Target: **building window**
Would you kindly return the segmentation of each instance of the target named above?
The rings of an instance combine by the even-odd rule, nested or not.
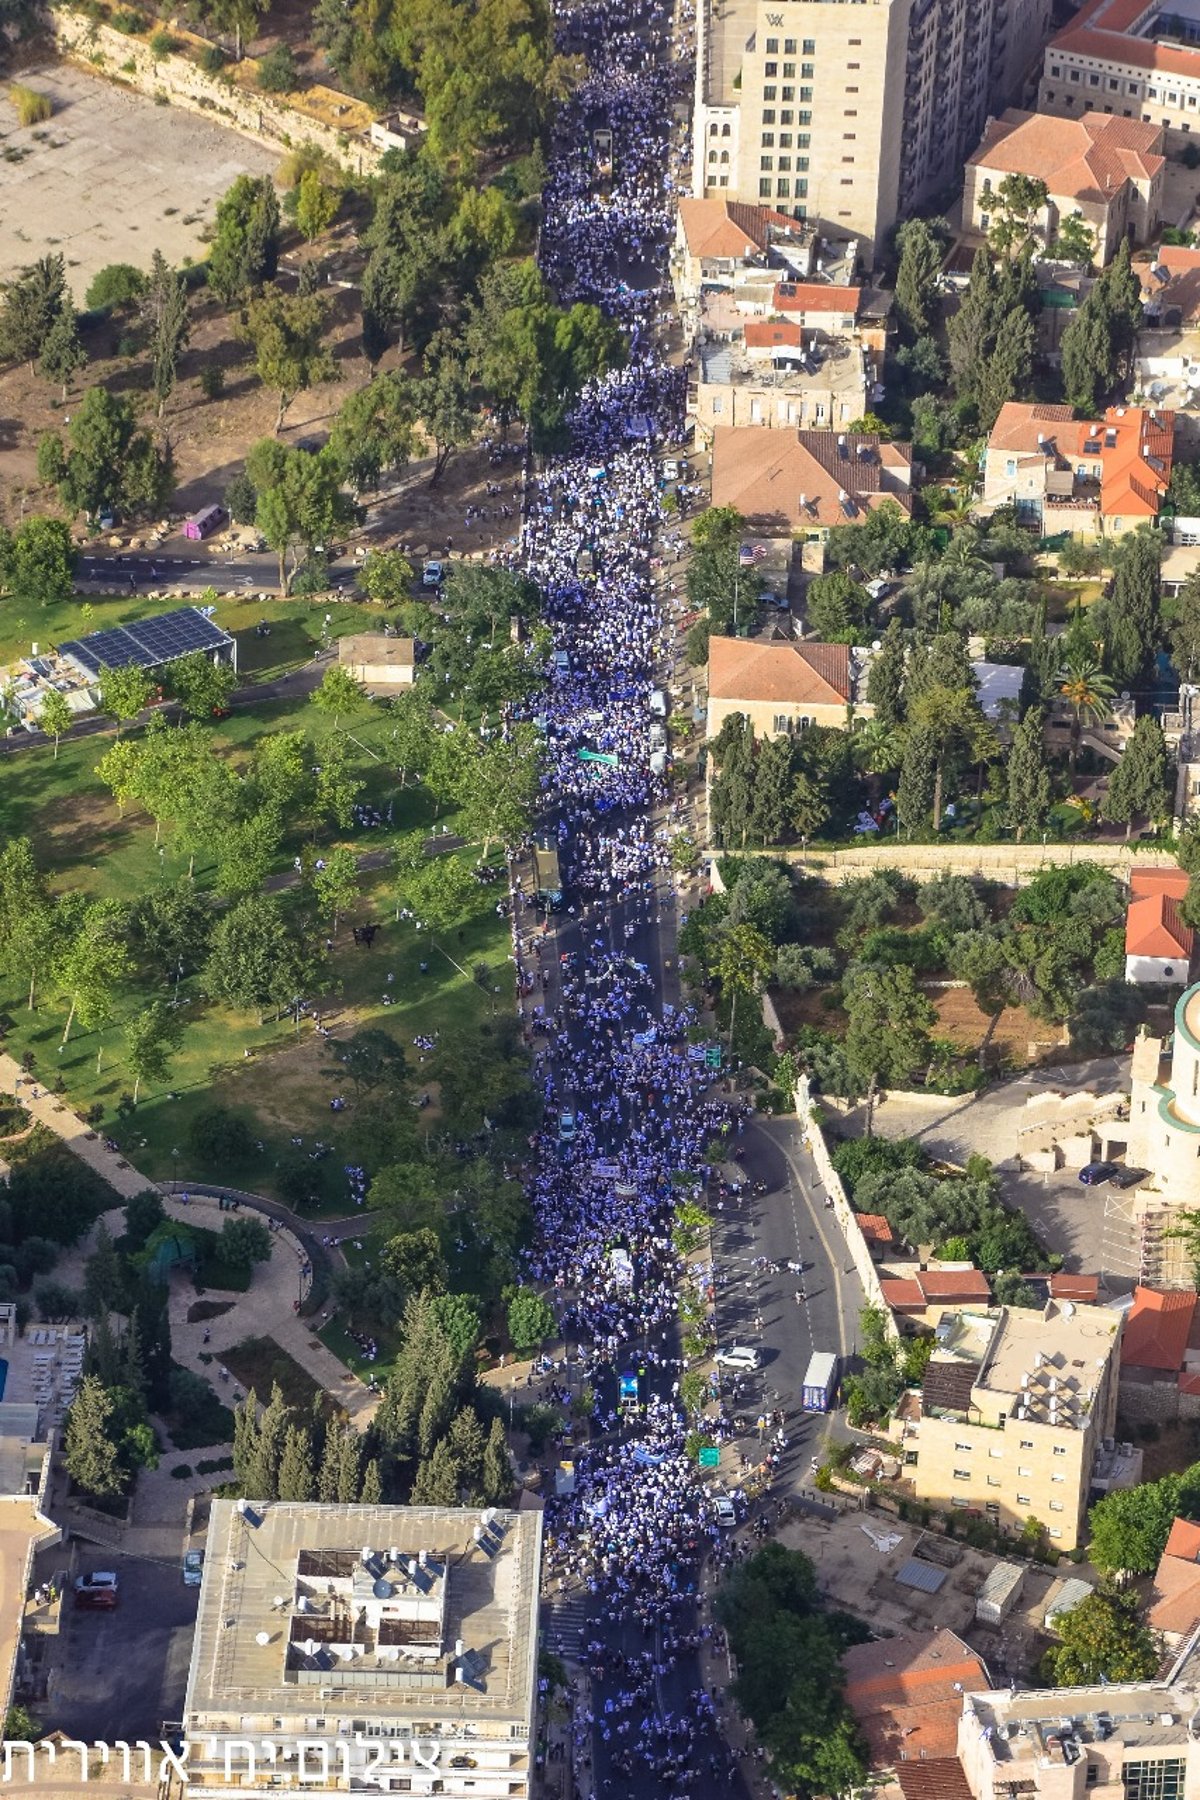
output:
[[[721,135],[724,138],[729,138],[731,135],[731,125],[727,122],[723,124]]]
[[[787,177],[779,179],[776,189],[776,193],[779,198],[786,198],[790,197],[790,181]]]
[[[779,121],[782,126],[790,126],[793,122],[793,111],[790,109],[781,109],[779,116]]]
[[[1049,1510],[1056,1512],[1062,1512],[1064,1509],[1064,1504],[1062,1501],[1052,1500],[1049,1503]]]
[[[796,123],[801,126],[807,126],[811,125],[811,111],[801,109],[796,116]],[[789,117],[781,122],[788,123],[792,122],[790,115]]]
[[[1028,1479],[1033,1477],[1033,1471],[1030,1467],[1024,1466],[1019,1466],[1017,1472],[1019,1477]]]
[[[1066,1446],[1054,1446],[1053,1453],[1056,1456],[1066,1456]]]
[[[1099,87],[1100,83],[1100,76],[1096,73],[1090,73],[1088,83],[1090,87]]]
[[[853,177],[844,177],[840,179],[840,185],[845,186],[849,186],[853,185]]]
[[[709,127],[709,134],[711,137],[715,137],[719,135],[719,130],[718,125],[714,120]]]
[[[729,183],[729,176],[725,173],[720,174],[719,185],[721,187],[728,187]]]
[[[815,55],[815,40],[805,39],[802,45],[802,54],[806,56]]]
[[[797,156],[795,166],[799,171],[806,172],[809,168],[809,158],[806,156]]]
[[[790,715],[776,715],[774,719],[773,729],[776,735],[780,735],[789,734],[792,729]]]
[[[810,135],[807,133],[799,133],[796,138],[796,146],[800,149],[808,149],[810,146]]]
[[[789,132],[784,132],[780,134],[778,142],[781,149],[790,149],[792,146],[792,134]]]
[[[985,1502],[985,1512],[989,1515],[998,1517],[1000,1510],[999,1504],[994,1502]]]
[[[952,1506],[957,1509],[965,1509],[969,1507],[971,1503],[969,1497],[954,1495],[951,1501]]]
[[[773,125],[775,122],[775,114],[774,110],[764,110],[762,114],[762,121],[763,125]]]
[[[1032,1504],[1030,1496],[1017,1493],[1016,1504],[1020,1506],[1024,1506],[1028,1507]]]
[[[785,85],[781,91],[781,99],[785,104],[794,101],[796,97],[795,90],[792,86]],[[802,101],[806,99],[811,101],[812,97],[811,90],[806,90],[802,89],[800,97]]]
[[[772,191],[772,181],[770,177],[761,177],[759,184],[759,197],[770,199]],[[718,407],[718,402],[713,400],[714,412]]]
[[[855,158],[853,154],[849,155],[845,155],[841,158],[842,164],[852,164],[855,162]]]
[[[1048,1533],[1048,1536],[1053,1540],[1061,1540],[1062,1536],[1062,1532],[1060,1528],[1051,1528]]]
[[[960,1481],[969,1482],[971,1478],[970,1470],[966,1469],[955,1469],[953,1473],[953,1478]]]
[[[778,66],[777,62],[772,61],[764,63],[764,77],[769,79],[778,76]]]
[[[799,178],[795,184],[795,192],[797,197],[807,197],[808,191],[808,184],[807,179]]]
[[[763,155],[760,159],[760,170],[769,171],[773,169],[773,157],[770,155]]]
[[[1108,83],[1108,90],[1114,92],[1119,92],[1119,81],[1115,78],[1109,78]]]
[[[715,396],[712,400],[712,411],[714,415],[723,413],[723,397],[719,396]],[[770,182],[764,184],[760,183],[760,190],[765,189],[765,193],[769,195],[770,189]]]
[[[997,1477],[987,1476],[987,1486],[993,1488],[998,1488],[1002,1486],[1001,1478]]]
[[[795,56],[797,49],[797,40],[790,38],[786,38],[783,42],[783,52],[785,56]]]
[[[781,155],[778,160],[778,170],[781,172],[790,172],[792,159],[789,155]]]
[[[1052,78],[1059,79],[1061,78],[1061,66],[1057,66],[1051,65],[1050,72]]]
[[[1060,1473],[1053,1473],[1051,1477],[1052,1484],[1061,1484],[1065,1483],[1066,1478],[1064,1474]]]
[[[718,160],[718,153],[716,149],[710,149],[708,156],[709,163],[715,165]]]
[[[774,143],[774,132],[768,131],[763,131],[761,141],[763,149],[773,147]]]
[[[720,154],[720,161],[722,165],[728,165],[730,161],[730,154],[728,150],[722,150]]]
[[[784,64],[782,72],[784,79],[794,79],[796,74],[796,66],[794,62],[788,62]]]
[[[1185,1762],[1181,1757],[1152,1761],[1124,1761],[1121,1772],[1125,1788],[1126,1800],[1183,1800]]]
[[[779,42],[778,38],[768,38],[765,42],[765,51],[767,55],[774,55],[778,54]]]
[[[1080,72],[1076,69],[1068,69],[1068,80],[1074,84],[1078,84],[1080,80]]]
[[[1001,1460],[1005,1454],[1003,1448],[999,1447],[994,1447],[989,1449],[989,1459]]]
[[[1029,1449],[1034,1447],[1033,1440],[1019,1440],[1019,1447],[1022,1449]]]
[[[763,99],[765,103],[769,103],[774,102],[777,98],[777,91],[774,85],[764,86],[763,93]]]
[[[843,134],[843,141],[856,141],[856,132],[847,132]]]
[[[857,62],[852,62],[847,64],[847,71],[854,71],[859,70],[861,65]]]
[[[1136,97],[1140,97],[1140,83],[1136,81],[1128,81],[1126,84],[1126,92],[1131,96]]]
[[[801,79],[806,80],[810,80],[814,79],[815,69],[815,65],[811,63],[803,63],[801,70]]]

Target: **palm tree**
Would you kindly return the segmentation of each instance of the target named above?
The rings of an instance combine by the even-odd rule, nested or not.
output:
[[[903,747],[898,732],[878,717],[858,722],[852,733],[849,747],[854,764],[865,774],[881,775],[899,768],[903,755]]]
[[[1077,642],[1068,648],[1065,660],[1058,673],[1059,693],[1070,705],[1073,715],[1071,735],[1070,768],[1072,777],[1075,773],[1080,737],[1084,724],[1095,726],[1110,716],[1116,690],[1112,681],[1105,672],[1095,651],[1085,643]]]

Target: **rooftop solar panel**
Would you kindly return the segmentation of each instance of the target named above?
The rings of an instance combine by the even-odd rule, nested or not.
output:
[[[229,643],[229,636],[196,608],[185,608],[92,634],[81,640],[72,640],[59,645],[59,654],[71,657],[92,676],[97,676],[103,666],[120,667],[132,664],[152,668],[197,650],[212,650]]]
[[[937,1593],[947,1577],[948,1571],[914,1558],[906,1561],[896,1573],[894,1578],[897,1583],[924,1592],[932,1594]]]

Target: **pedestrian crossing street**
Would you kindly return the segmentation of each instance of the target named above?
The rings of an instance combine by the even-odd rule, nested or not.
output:
[[[583,1596],[563,1596],[547,1602],[543,1610],[542,1642],[545,1648],[561,1656],[577,1657],[583,1648],[589,1623],[587,1601]]]

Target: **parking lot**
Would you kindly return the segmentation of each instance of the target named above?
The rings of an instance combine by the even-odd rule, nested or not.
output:
[[[36,1708],[48,1731],[59,1729],[69,1737],[95,1741],[115,1738],[158,1740],[163,1722],[181,1718],[199,1589],[184,1587],[179,1556],[161,1559],[82,1547],[76,1566],[80,1574],[92,1569],[112,1569],[121,1582],[119,1604],[111,1611],[64,1610],[63,1633],[53,1647],[47,1698]]]

